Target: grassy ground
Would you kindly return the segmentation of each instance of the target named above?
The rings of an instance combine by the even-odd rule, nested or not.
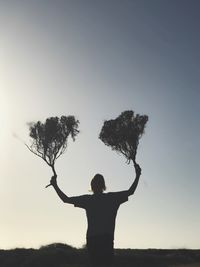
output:
[[[200,267],[200,263],[195,263],[193,264],[187,264],[175,265],[169,266],[172,267]]]
[[[64,244],[50,244],[52,245],[45,246],[38,249],[24,249],[4,250],[0,250],[0,266],[3,267],[89,267],[89,263],[86,249],[77,249]],[[146,250],[132,249],[115,249],[115,262],[113,266],[118,267],[187,267],[200,267],[200,250],[188,250],[184,249],[178,250],[170,250],[150,249]]]

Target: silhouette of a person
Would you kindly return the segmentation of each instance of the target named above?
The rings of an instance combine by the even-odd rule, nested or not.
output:
[[[129,196],[134,194],[135,190],[136,190],[141,173],[141,169],[139,165],[135,163],[134,166],[135,166],[136,176],[134,182],[128,190],[117,192],[113,192],[103,193],[106,189],[104,178],[101,174],[96,174],[91,182],[91,188],[94,194],[89,194],[78,196],[73,197],[69,197],[63,193],[57,185],[56,176],[52,177],[50,182],[53,187],[60,198],[64,203],[72,204],[76,207],[82,208],[86,210],[87,220],[88,224],[87,235],[87,248],[91,261],[94,265],[112,263],[114,254],[114,250],[113,245],[114,237],[115,221],[118,209],[121,204],[127,201]]]

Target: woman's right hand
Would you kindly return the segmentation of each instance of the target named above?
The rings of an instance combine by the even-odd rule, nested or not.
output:
[[[56,177],[55,175],[51,177],[50,183],[52,186],[56,186],[57,184],[57,175]]]

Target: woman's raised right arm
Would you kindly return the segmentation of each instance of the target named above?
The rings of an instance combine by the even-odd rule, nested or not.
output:
[[[51,181],[50,179],[50,183],[54,188],[57,194],[61,200],[65,203],[67,203],[72,204],[71,199],[70,197],[69,197],[61,191],[62,190],[58,187],[57,182],[57,176],[52,176]]]

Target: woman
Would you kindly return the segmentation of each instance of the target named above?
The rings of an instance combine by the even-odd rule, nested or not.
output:
[[[96,174],[93,178],[91,182],[91,188],[94,194],[89,194],[78,196],[73,197],[69,197],[61,191],[57,184],[57,177],[55,176],[52,177],[50,182],[53,187],[60,198],[64,203],[72,204],[76,207],[82,208],[86,210],[87,220],[88,224],[87,233],[87,247],[91,262],[95,265],[108,263],[112,263],[114,254],[114,250],[113,246],[115,225],[115,221],[118,209],[121,204],[127,201],[129,196],[133,194],[136,190],[141,173],[141,169],[139,165],[135,163],[134,165],[136,173],[135,179],[133,183],[129,189],[124,191],[103,193],[106,189],[104,177],[100,174]]]

